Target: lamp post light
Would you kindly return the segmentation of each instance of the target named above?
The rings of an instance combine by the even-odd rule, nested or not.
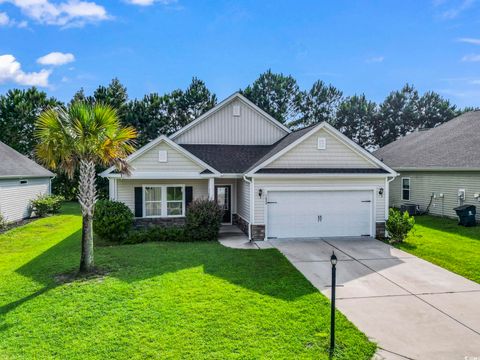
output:
[[[330,260],[332,267],[332,272],[331,295],[331,314],[330,345],[330,357],[332,357],[334,352],[335,346],[335,299],[336,293],[335,295],[336,289],[336,271],[337,257],[333,251]]]

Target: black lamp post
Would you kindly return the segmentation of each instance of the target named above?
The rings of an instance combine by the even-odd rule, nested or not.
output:
[[[332,357],[334,352],[335,344],[335,307],[336,275],[336,271],[337,257],[333,251],[330,260],[332,267],[332,274],[331,297],[331,314],[330,345],[330,357]]]

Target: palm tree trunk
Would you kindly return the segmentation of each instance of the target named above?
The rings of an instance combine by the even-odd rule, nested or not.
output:
[[[93,236],[93,216],[95,203],[97,199],[95,181],[96,177],[95,168],[95,164],[91,161],[82,160],[80,163],[80,174],[78,199],[81,206],[82,214],[82,250],[80,266],[80,272],[85,273],[92,272],[94,267]]]

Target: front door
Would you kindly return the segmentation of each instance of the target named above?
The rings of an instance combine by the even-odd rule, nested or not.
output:
[[[226,223],[230,224],[232,222],[231,215],[231,185],[216,185],[215,188],[215,200],[220,207],[223,211],[222,223]]]

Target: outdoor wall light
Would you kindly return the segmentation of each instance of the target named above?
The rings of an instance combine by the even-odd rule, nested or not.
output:
[[[384,188],[382,187],[380,187],[378,193],[380,196],[383,196],[384,190]]]
[[[258,194],[261,199],[263,192],[263,190],[261,189],[259,189]]]

